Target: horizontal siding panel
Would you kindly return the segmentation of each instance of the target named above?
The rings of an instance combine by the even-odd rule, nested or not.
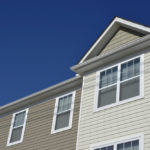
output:
[[[74,109],[73,120],[72,128],[68,130],[61,132],[53,134],[51,134],[51,129],[52,125],[53,115],[55,104],[55,99],[53,100],[46,101],[39,104],[33,106],[29,108],[29,111],[26,125],[23,143],[15,145],[9,146],[11,147],[6,147],[7,140],[10,126],[11,118],[12,120],[12,115],[9,115],[0,119],[0,150],[14,150],[18,149],[23,150],[58,150],[62,149],[66,150],[67,149],[71,150],[75,150],[76,146],[77,130],[78,126],[78,122],[80,105],[81,94],[81,90],[77,90],[76,92]]]
[[[140,38],[140,35],[135,34],[132,32],[128,30],[127,32],[127,30],[122,28],[123,29],[119,29],[117,32],[107,44],[104,48],[100,54],[100,55],[107,52],[108,51],[109,51],[114,48],[122,46],[122,45],[138,39]]]
[[[121,111],[122,113],[121,114],[125,113],[124,114],[128,113],[127,114],[131,112],[129,111],[135,112],[139,110],[137,109],[140,109],[139,112],[142,108],[142,111],[146,109],[149,109],[150,101],[150,96],[145,99],[146,100],[141,99],[130,102],[129,102],[115,106],[112,107],[107,109],[101,110],[97,112],[93,112],[93,104],[94,104],[93,102],[89,104],[92,104],[92,106],[87,104],[88,105],[84,104],[84,105],[87,106],[82,109],[82,113],[83,111],[82,116],[84,116],[84,117],[87,116],[86,114],[90,114],[92,110],[93,114],[93,115],[95,115],[95,117],[99,117],[105,115],[107,117],[114,115],[113,116],[119,115],[117,114]],[[86,108],[86,107],[90,107],[90,110]],[[85,116],[83,115],[85,114]]]
[[[129,130],[131,129],[124,129],[124,131],[119,130],[118,132],[116,131],[117,132],[113,131],[111,134],[111,138],[109,135],[111,133],[104,132],[106,133],[102,133],[103,135],[103,136],[99,134],[96,132],[94,133],[96,134],[91,134],[91,135],[86,141],[85,138],[83,138],[79,139],[82,144],[83,145],[88,143],[88,145],[91,144],[102,142],[109,140],[121,138],[120,137],[125,137],[131,135],[135,135],[135,133],[139,133],[148,132],[149,128],[148,127],[146,128],[136,128],[133,130],[134,129]],[[118,135],[119,133],[119,136]]]
[[[92,73],[87,76],[85,76],[84,81],[83,93],[81,111],[80,122],[79,133],[78,146],[78,150],[87,150],[89,149],[91,144],[93,144],[105,141],[114,139],[118,139],[119,137],[123,137],[140,133],[144,133],[144,150],[149,150],[150,144],[150,89],[150,79],[149,74],[150,76],[150,70],[149,72],[150,66],[150,53],[145,53],[144,66],[145,69],[144,74],[145,87],[144,92],[144,98],[140,99],[130,102],[122,104],[103,110],[101,110],[97,112],[93,112],[94,108],[95,90],[96,90],[95,86],[96,80],[96,73]]]
[[[116,122],[113,120],[117,120],[116,121],[120,119],[120,121],[123,120],[124,122],[124,119],[129,119],[136,116],[139,117],[141,116],[142,117],[146,115],[148,115],[150,118],[149,110],[150,106],[149,104],[149,108],[146,109],[148,110],[144,110],[144,108],[142,112],[142,110],[138,112],[138,111],[131,110],[133,111],[126,113],[121,113],[121,115],[118,111],[118,114],[114,115],[113,114],[108,116],[106,115],[101,116],[103,115],[94,115],[94,117],[89,118],[88,115],[83,117],[84,118],[81,118],[83,122],[88,123],[92,120],[93,122],[91,123],[100,122],[98,123],[108,122],[110,123],[111,121],[114,122],[112,121]],[[93,119],[97,118],[98,120],[98,121]]]

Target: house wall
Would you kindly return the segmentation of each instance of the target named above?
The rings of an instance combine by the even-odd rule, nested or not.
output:
[[[0,118],[0,150],[75,150],[76,146],[77,130],[78,126],[78,122],[80,105],[81,90],[79,88],[76,92],[75,99],[74,111],[73,116],[72,128],[68,130],[61,132],[53,134],[51,134],[51,131],[53,116],[55,104],[55,99],[47,101],[44,102],[33,106],[29,108],[28,117],[27,119],[25,132],[23,141],[22,143],[10,146],[6,146],[7,141],[12,117],[12,114],[8,115],[4,117]]]
[[[142,35],[131,30],[124,28],[120,28],[116,33],[106,45],[100,54],[100,55],[110,51],[111,49],[119,47],[123,45],[124,44],[126,44],[135,40],[139,39],[139,38],[144,35]]]
[[[77,147],[77,150],[89,150],[91,145],[98,143],[109,141],[123,137],[124,137],[137,134],[144,134],[144,150],[150,150],[150,91],[149,93],[150,87],[150,47],[147,51],[143,51],[141,52],[145,52],[144,57],[144,79],[145,83],[144,88],[144,98],[133,101],[116,106],[106,109],[95,112],[94,111],[94,103],[96,87],[96,71],[90,73],[85,75],[84,77],[82,93],[82,97],[80,115],[80,122]],[[111,64],[112,66],[112,61]]]

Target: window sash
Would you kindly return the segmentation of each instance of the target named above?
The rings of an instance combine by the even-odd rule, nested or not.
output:
[[[133,59],[121,64],[121,73],[120,77],[121,75],[120,81],[122,81],[128,79],[129,79],[140,74],[140,61],[141,63],[140,57]]]
[[[135,97],[140,96],[142,91],[141,90],[141,81],[142,71],[141,73],[142,67],[141,69],[142,58],[143,57],[139,56],[135,58],[133,58],[131,59],[113,66],[114,67],[110,67],[107,69],[103,70],[99,72],[99,86],[97,94],[97,98],[98,96],[99,97],[99,92],[100,94],[101,90],[109,88],[112,86],[117,85],[116,96],[116,102],[113,104],[118,103],[122,102],[120,98],[120,87],[122,83],[127,82],[135,78],[139,77],[139,95],[129,98],[130,99],[134,98]],[[117,68],[117,79],[116,83],[115,83],[111,85],[112,84],[102,87],[101,84],[101,73],[106,72],[108,71],[106,70],[110,70],[114,68]],[[136,65],[137,66],[132,65],[134,66],[132,67],[134,71],[133,70],[134,74],[134,75],[130,77],[123,80],[122,79],[122,68],[121,68],[124,64],[128,64],[130,62],[134,62],[132,63]],[[105,106],[99,107],[98,103],[99,105],[99,99],[100,98],[98,98],[96,104],[96,108],[101,108]],[[127,100],[129,99],[125,99],[125,101]],[[108,106],[110,105],[112,104],[108,104]]]
[[[21,127],[14,128],[13,127],[12,132],[10,140],[10,143],[13,143],[17,141],[20,141],[22,135],[23,127],[22,125]]]
[[[25,111],[15,114],[15,117],[14,117],[13,128],[15,128],[15,127],[23,126],[25,120],[26,111]],[[24,118],[20,118],[20,116]],[[19,115],[21,115],[19,116]],[[17,117],[18,116],[18,117]]]
[[[72,101],[72,96],[74,95],[70,94],[68,95],[67,95],[63,97],[59,98],[57,109],[57,114],[62,113],[71,109]]]
[[[101,72],[100,73],[100,79],[99,86],[100,90],[101,88],[105,88],[112,85],[112,84],[116,84],[117,80],[118,68],[118,66],[114,66],[114,67],[108,69]]]
[[[69,123],[71,111],[68,111],[64,112],[59,114],[58,113],[56,117],[55,130],[57,130],[68,127],[69,125]],[[66,122],[64,122],[65,119]],[[67,119],[66,117],[67,115]],[[63,121],[62,119],[63,117]],[[65,117],[65,115],[66,115],[66,116]],[[61,122],[60,123],[60,121],[61,121]],[[59,123],[61,124],[58,124]]]
[[[115,85],[107,87],[108,88],[104,88],[99,90],[98,101],[98,107],[102,107],[113,104],[116,102],[116,97],[117,93],[116,95],[117,90],[117,86],[115,83]],[[108,97],[105,99],[108,99],[106,102],[104,97]],[[110,98],[111,96],[111,100]]]

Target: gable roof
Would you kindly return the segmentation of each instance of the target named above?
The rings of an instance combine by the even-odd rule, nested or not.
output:
[[[146,35],[150,33],[150,27],[147,27],[143,25],[133,22],[117,17],[115,17],[108,26],[105,30],[100,36],[97,40],[91,47],[87,52],[81,59],[79,62],[79,64],[84,62],[86,60],[94,57],[98,55],[102,50],[107,43],[112,37],[119,29],[121,27],[123,27],[133,31],[137,32],[141,34]]]

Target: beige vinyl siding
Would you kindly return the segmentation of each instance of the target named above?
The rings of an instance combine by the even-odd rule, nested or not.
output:
[[[150,93],[149,95],[150,87],[150,52],[144,54],[144,66],[145,67],[144,76],[145,83],[144,88],[144,98],[116,106],[96,112],[93,111],[94,109],[95,89],[96,85],[96,72],[88,74],[89,75],[84,76],[84,81],[82,95],[81,113],[80,118],[79,136],[78,139],[78,146],[77,150],[88,150],[90,149],[90,145],[103,142],[112,140],[117,139],[121,137],[124,137],[141,133],[144,133],[144,150],[150,150]]]
[[[53,134],[51,134],[51,129],[54,110],[55,104],[55,99],[44,102],[33,106],[29,108],[28,118],[27,119],[25,132],[23,141],[22,143],[6,147],[7,140],[10,127],[10,123],[13,115],[9,115],[0,119],[0,150],[75,150],[76,146],[77,131],[78,125],[79,112],[80,106],[80,101],[81,91],[80,89],[76,91],[75,100],[74,110],[73,117],[72,128],[68,130],[61,132]]]
[[[114,48],[116,48],[128,43],[140,38],[142,36],[144,36],[139,34],[140,33],[135,33],[135,32],[128,29],[122,28],[120,28],[116,33],[106,45],[100,54],[104,54],[104,53],[108,52]]]

